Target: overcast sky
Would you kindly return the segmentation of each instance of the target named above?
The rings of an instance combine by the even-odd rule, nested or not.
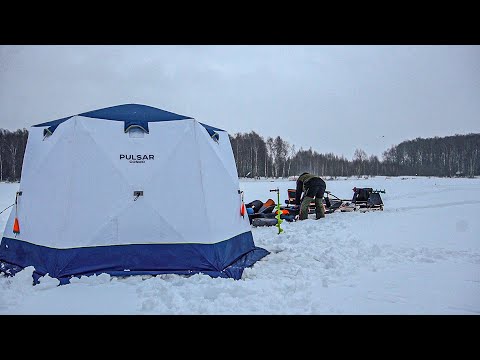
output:
[[[309,46],[231,45],[200,46],[130,45],[121,46],[87,45],[23,46],[0,46],[0,128],[12,130],[96,109],[127,103],[144,104],[195,118],[200,121],[226,130],[231,134],[254,131],[266,138],[280,136],[296,148],[313,149],[320,153],[334,153],[351,159],[356,148],[365,150],[367,154],[381,156],[389,147],[409,139],[472,133],[480,133],[480,46],[417,46],[397,45]]]

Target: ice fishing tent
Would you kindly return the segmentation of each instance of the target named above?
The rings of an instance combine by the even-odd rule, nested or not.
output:
[[[106,273],[117,276],[172,273],[179,274],[203,273],[216,277],[240,278],[244,269],[268,254],[266,250],[255,246],[247,214],[241,215],[242,198],[230,140],[226,131],[201,123],[194,119],[145,105],[125,104],[84,113],[30,127],[19,189],[0,244],[0,270],[11,274],[28,266],[35,266],[34,277],[49,275],[65,283],[73,276]]]

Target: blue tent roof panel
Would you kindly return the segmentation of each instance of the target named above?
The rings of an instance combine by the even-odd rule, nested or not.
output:
[[[149,122],[171,121],[177,120],[192,119],[191,117],[177,114],[149,106],[138,104],[124,104],[78,114],[80,116],[88,117],[92,118],[119,121],[124,121],[124,130],[127,131],[131,127],[139,127],[148,133],[149,132],[148,125]],[[58,125],[74,116],[70,116],[60,119],[35,125],[33,127],[39,127],[48,126],[47,132],[53,133]],[[207,130],[212,137],[216,131],[223,131],[223,130],[204,124],[202,124]]]
[[[73,116],[69,116],[64,118],[48,122],[36,125],[34,125],[34,127],[38,127],[47,126],[47,127],[44,131],[44,136],[48,134],[53,134],[53,133],[58,126],[58,125],[71,118]]]
[[[112,120],[138,122],[140,123],[147,122],[170,121],[175,120],[190,119],[190,117],[177,114],[145,105],[133,104],[125,104],[92,111],[80,114],[81,116],[101,119]]]

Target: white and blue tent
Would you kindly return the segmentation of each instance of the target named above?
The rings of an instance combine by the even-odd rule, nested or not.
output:
[[[226,131],[201,123],[194,119],[145,105],[127,104],[97,110],[35,125],[30,128],[24,159],[19,190],[0,244],[0,270],[12,274],[28,266],[33,266],[35,280],[47,274],[66,284],[71,277],[106,273],[114,276],[203,273],[215,277],[241,278],[243,270],[268,254],[266,250],[255,246],[247,214],[241,215],[242,199],[236,167],[229,137]]]

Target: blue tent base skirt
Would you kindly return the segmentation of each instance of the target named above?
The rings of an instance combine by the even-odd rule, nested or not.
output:
[[[174,244],[139,244],[119,245],[58,249],[37,245],[21,240],[3,237],[0,246],[0,272],[10,276],[31,265],[35,268],[33,275],[34,283],[38,282],[39,278],[48,274],[51,278],[57,278],[61,284],[67,284],[72,277],[96,275],[104,273],[114,276],[176,274],[183,275],[204,274],[214,277],[240,279],[245,268],[253,266],[255,262],[269,254],[268,250],[254,246],[251,230],[232,238],[215,244],[198,244],[194,243]]]

